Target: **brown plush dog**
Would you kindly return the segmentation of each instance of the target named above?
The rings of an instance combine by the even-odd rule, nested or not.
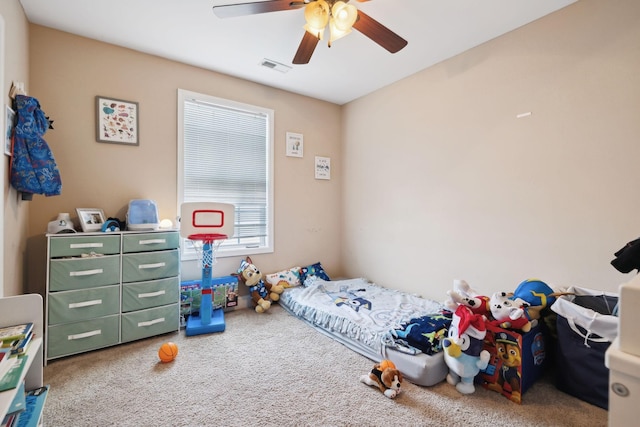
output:
[[[389,360],[384,360],[379,363],[376,363],[371,371],[368,375],[363,375],[360,377],[360,381],[368,385],[378,387],[381,392],[387,397],[393,399],[401,392],[401,384],[403,380],[402,375],[396,368],[394,364]]]
[[[272,303],[278,301],[281,293],[285,290],[282,285],[272,285],[264,281],[262,274],[253,263],[250,257],[246,257],[246,259],[241,261],[239,270],[233,275],[237,277],[239,282],[247,286],[256,312],[263,313],[269,309]]]

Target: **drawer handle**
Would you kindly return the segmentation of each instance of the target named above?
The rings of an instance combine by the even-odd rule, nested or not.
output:
[[[92,331],[91,331],[79,334],[71,335],[68,336],[68,340],[75,340],[87,338],[94,336],[99,335],[102,333],[100,329]]]
[[[165,318],[164,317],[144,322],[139,322],[137,326],[140,327],[152,326],[152,325],[165,322]]]
[[[167,264],[164,262],[159,262],[161,263],[147,264],[143,264],[139,265],[139,269],[151,269],[156,268],[163,267]]]
[[[138,294],[138,298],[145,298],[154,297],[162,295],[165,295],[166,291],[164,290],[159,290],[159,291],[147,293],[144,293]]]
[[[85,276],[99,274],[101,274],[105,271],[102,269],[92,269],[94,270],[76,271],[72,271],[68,274],[73,277],[76,276]]]
[[[75,308],[79,308],[97,305],[101,305],[102,303],[102,299],[98,299],[98,300],[87,301],[75,303],[70,303],[67,307],[71,309]]]
[[[90,248],[101,248],[104,246],[103,243],[73,243],[69,245],[70,249]]]
[[[166,243],[166,239],[149,239],[145,240],[140,240],[139,243],[141,245],[159,244],[163,244]]]

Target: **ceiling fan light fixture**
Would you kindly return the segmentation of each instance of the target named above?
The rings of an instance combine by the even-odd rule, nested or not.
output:
[[[356,7],[352,5],[349,5],[342,1],[337,1],[332,8],[332,21],[337,29],[344,31],[350,30],[354,24],[357,18],[358,12]]]
[[[332,8],[332,16],[329,23],[330,29],[330,37],[329,46],[336,40],[341,38],[349,34],[357,18],[357,10],[355,6],[349,5],[341,1],[337,1]]]
[[[337,40],[351,33],[351,28],[345,29],[347,30],[342,30],[335,24],[334,20],[331,20],[329,25],[330,31],[330,35],[329,46],[336,40]]]
[[[328,3],[324,0],[318,0],[308,4],[305,7],[304,16],[305,14],[306,25],[304,25],[304,29],[311,34],[321,39],[323,38],[323,34],[329,20],[329,16],[330,16]]]

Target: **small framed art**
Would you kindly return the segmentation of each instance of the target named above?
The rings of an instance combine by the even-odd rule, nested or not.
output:
[[[293,157],[303,157],[303,134],[294,133],[290,132],[286,132],[286,156]]]
[[[139,146],[139,111],[137,102],[128,101],[100,96],[96,96],[96,140],[99,142]]]
[[[331,178],[331,162],[330,158],[326,157],[322,157],[316,156],[315,159],[315,179],[319,179],[330,180]]]
[[[5,126],[6,132],[5,130],[4,143],[4,151],[5,155],[10,156],[12,155],[12,151],[11,138],[15,124],[15,114],[14,110],[10,107],[6,106]]]
[[[83,232],[100,231],[105,221],[105,218],[103,210],[95,208],[77,208],[76,210]]]

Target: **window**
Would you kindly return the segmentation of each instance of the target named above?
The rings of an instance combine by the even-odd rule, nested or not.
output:
[[[235,234],[221,244],[217,252],[220,257],[273,252],[273,132],[274,114],[272,110],[231,101],[180,89],[178,93],[178,203],[211,201],[229,203],[235,205]],[[183,246],[183,259],[195,259],[197,255],[192,243],[187,240]]]

